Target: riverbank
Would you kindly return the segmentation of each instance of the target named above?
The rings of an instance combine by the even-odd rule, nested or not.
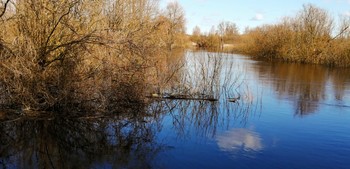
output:
[[[329,15],[327,11],[312,5],[304,5],[302,9],[294,16],[285,18],[280,22],[276,24],[262,26],[252,29],[246,30],[245,34],[241,36],[241,41],[242,45],[237,49],[242,53],[256,57],[269,59],[270,60],[280,60],[288,62],[300,63],[317,64],[325,65],[333,67],[350,67],[350,50],[349,27],[349,22],[344,19],[338,29],[336,31],[337,26],[334,21],[334,18]]]
[[[209,34],[200,34],[199,28],[193,31],[191,40],[197,43],[197,47],[202,47],[208,49],[215,49],[219,51],[234,53],[238,53],[269,60],[281,60],[287,62],[297,63],[318,64],[333,67],[350,67],[350,23],[348,18],[341,18],[339,22],[335,22],[335,19],[325,10],[309,4],[304,6],[295,16],[287,17],[275,24],[269,24],[252,28],[246,28],[243,34],[238,34],[236,28],[232,31],[226,32],[220,30],[221,26],[214,27]],[[228,46],[227,44],[233,44]]]

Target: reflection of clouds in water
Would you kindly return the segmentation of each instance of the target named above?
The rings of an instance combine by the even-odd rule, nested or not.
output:
[[[226,151],[235,152],[233,151],[238,151],[242,149],[245,151],[259,151],[263,149],[263,145],[262,145],[260,136],[256,133],[247,129],[234,129],[232,130],[227,132],[221,135],[217,136],[216,141],[217,139],[217,143],[221,150]]]

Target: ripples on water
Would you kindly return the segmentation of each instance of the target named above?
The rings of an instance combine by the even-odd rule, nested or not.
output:
[[[193,97],[215,97],[219,101],[213,102],[202,100],[180,100],[150,99],[146,108],[111,117],[81,118],[48,118],[29,120],[24,119],[0,123],[0,168],[250,168],[326,168],[347,169],[350,165],[350,69],[333,69],[320,66],[257,61],[241,55],[200,52],[187,52],[181,59],[183,67],[175,77],[173,82],[162,86],[162,92],[173,93],[184,93]],[[240,96],[238,103],[228,102],[227,98]]]

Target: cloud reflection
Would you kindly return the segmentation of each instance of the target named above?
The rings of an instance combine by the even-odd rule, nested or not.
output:
[[[258,133],[252,131],[247,129],[232,129],[232,130],[225,133],[217,136],[216,140],[218,145],[222,151],[234,152],[242,150],[247,152],[254,151],[259,151],[263,149],[263,146],[261,142],[261,139]]]

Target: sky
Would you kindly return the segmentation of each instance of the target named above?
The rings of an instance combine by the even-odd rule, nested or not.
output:
[[[290,16],[295,16],[297,12],[302,9],[303,4],[312,4],[328,11],[330,15],[334,17],[337,22],[339,16],[346,16],[350,17],[350,0],[161,0],[159,5],[164,9],[167,3],[173,1],[177,1],[184,8],[186,19],[186,29],[188,34],[191,34],[195,26],[199,26],[202,32],[208,32],[212,26],[217,26],[222,21],[228,21],[236,23],[240,31],[242,33],[247,26],[252,28],[260,25],[278,23],[283,17]]]

